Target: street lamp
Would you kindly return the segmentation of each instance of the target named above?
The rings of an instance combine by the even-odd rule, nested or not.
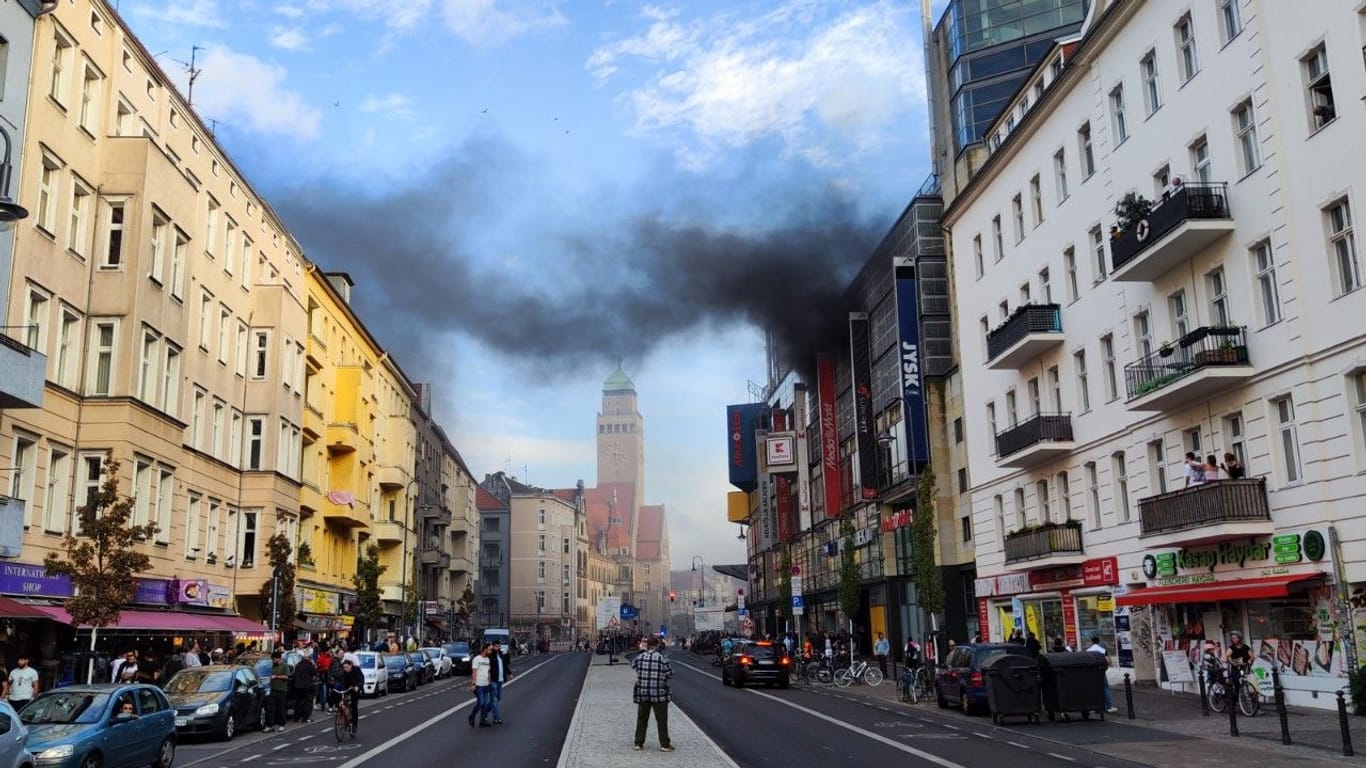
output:
[[[700,556],[693,556],[691,570],[700,573],[699,582],[697,607],[702,607],[704,603],[705,573],[705,560]]]
[[[13,167],[11,161],[11,139],[7,131],[0,127],[0,135],[3,139],[4,150],[3,159],[0,163],[0,231],[6,231],[12,228],[17,221],[27,218],[29,212],[24,208],[13,201],[9,196],[10,181]]]

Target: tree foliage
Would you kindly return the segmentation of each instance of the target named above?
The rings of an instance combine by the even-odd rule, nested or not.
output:
[[[387,569],[380,561],[380,554],[378,546],[372,543],[366,549],[365,554],[358,564],[356,573],[351,580],[357,592],[355,620],[365,628],[372,628],[380,625],[384,617],[379,581],[381,576]]]
[[[468,622],[471,614],[474,610],[476,602],[476,597],[471,585],[467,582],[461,595],[457,600],[456,614],[462,622]]]
[[[846,517],[841,520],[840,529],[842,536],[840,547],[840,571],[839,602],[848,620],[853,621],[858,612],[860,603],[859,571],[855,559],[854,524],[852,518]]]
[[[75,624],[101,628],[116,625],[120,620],[122,607],[133,601],[137,587],[137,576],[148,571],[151,563],[148,554],[134,550],[138,542],[151,540],[159,528],[153,523],[133,525],[134,498],[120,495],[118,475],[120,464],[109,453],[104,466],[105,479],[88,504],[77,509],[79,520],[78,536],[66,535],[63,541],[64,556],[56,552],[49,552],[43,561],[47,574],[69,576],[77,594],[66,600],[65,607]]]
[[[926,466],[919,478],[917,506],[912,521],[912,553],[911,574],[919,606],[929,614],[938,614],[943,610],[945,598],[941,573],[936,563],[937,537],[935,520],[936,514],[936,478],[932,469]]]
[[[406,590],[403,595],[403,601],[401,609],[401,622],[404,627],[414,626],[418,622],[419,610],[419,604],[422,598],[418,585],[419,581],[420,566],[416,552],[411,559],[412,565],[406,583]]]
[[[297,613],[295,598],[295,566],[291,561],[293,549],[287,536],[278,532],[267,541],[267,559],[272,569],[272,579],[267,580],[262,586],[260,592],[263,608],[263,617],[274,617],[277,628],[290,626]],[[278,598],[278,611],[274,610]]]

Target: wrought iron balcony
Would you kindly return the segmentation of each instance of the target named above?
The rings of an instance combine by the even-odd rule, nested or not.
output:
[[[1233,222],[1228,204],[1226,183],[1188,182],[1178,187],[1153,207],[1148,216],[1124,229],[1111,239],[1112,277],[1115,281],[1151,282],[1233,230]]]
[[[1005,559],[1007,564],[1063,557],[1081,557],[1084,553],[1082,539],[1082,529],[1080,521],[1071,521],[1061,524],[1049,524],[1035,529],[1018,531],[1006,534],[1004,542]]]
[[[998,466],[1027,467],[1072,451],[1075,448],[1070,413],[1057,414],[1039,413],[995,435]]]
[[[1168,492],[1139,500],[1141,536],[1201,530],[1193,539],[1207,540],[1252,535],[1270,531],[1271,516],[1264,478],[1215,481]],[[1208,530],[1228,526],[1224,531]],[[1247,524],[1252,524],[1254,530],[1249,530]]]
[[[1048,349],[1061,344],[1064,339],[1062,330],[1060,305],[1054,304],[1027,304],[1019,307],[1007,320],[987,335],[987,368],[999,370],[1014,370],[1034,359]]]
[[[1252,375],[1255,371],[1250,362],[1245,329],[1237,326],[1198,327],[1177,341],[1165,344],[1156,351],[1135,362],[1125,366],[1127,409],[1137,411],[1154,411],[1167,410],[1208,396]]]

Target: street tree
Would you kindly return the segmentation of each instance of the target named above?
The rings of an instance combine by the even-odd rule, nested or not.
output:
[[[274,618],[273,630],[291,627],[297,612],[295,598],[295,566],[291,559],[293,548],[287,536],[278,532],[267,541],[267,559],[272,569],[272,578],[263,584],[260,591],[264,616]]]
[[[936,563],[937,545],[937,534],[935,521],[937,488],[935,473],[927,465],[921,473],[919,479],[917,504],[912,521],[911,575],[919,607],[929,615],[932,629],[937,630],[937,616],[944,608],[945,596],[941,573]]]
[[[379,547],[372,543],[367,546],[364,556],[358,563],[357,572],[351,579],[357,593],[357,599],[354,617],[356,624],[356,636],[363,639],[367,630],[378,626],[383,622],[384,614],[379,583],[380,576],[387,570],[387,566],[381,565]]]
[[[852,623],[857,615],[860,605],[859,571],[855,559],[854,523],[851,517],[846,516],[840,520],[840,530],[842,537],[840,544],[840,568],[839,601],[848,621]]]

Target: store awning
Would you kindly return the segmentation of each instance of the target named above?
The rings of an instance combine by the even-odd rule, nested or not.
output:
[[[158,631],[215,632],[263,632],[260,623],[234,615],[199,614],[175,611],[151,611],[125,610],[121,612],[119,623],[106,629]],[[65,609],[57,606],[31,606],[53,620],[67,624],[73,624],[71,616]]]
[[[314,633],[327,632],[327,628],[321,625],[311,623],[311,622],[296,618],[293,622],[294,628],[307,632]]]
[[[1115,598],[1117,606],[1134,606],[1181,603],[1194,603],[1254,599],[1287,596],[1292,589],[1306,582],[1322,579],[1324,574],[1306,574],[1302,575],[1286,575],[1213,582],[1199,584],[1146,588],[1119,595]]]
[[[15,600],[0,596],[0,618],[22,619],[27,618],[49,618],[42,610],[40,606]]]

